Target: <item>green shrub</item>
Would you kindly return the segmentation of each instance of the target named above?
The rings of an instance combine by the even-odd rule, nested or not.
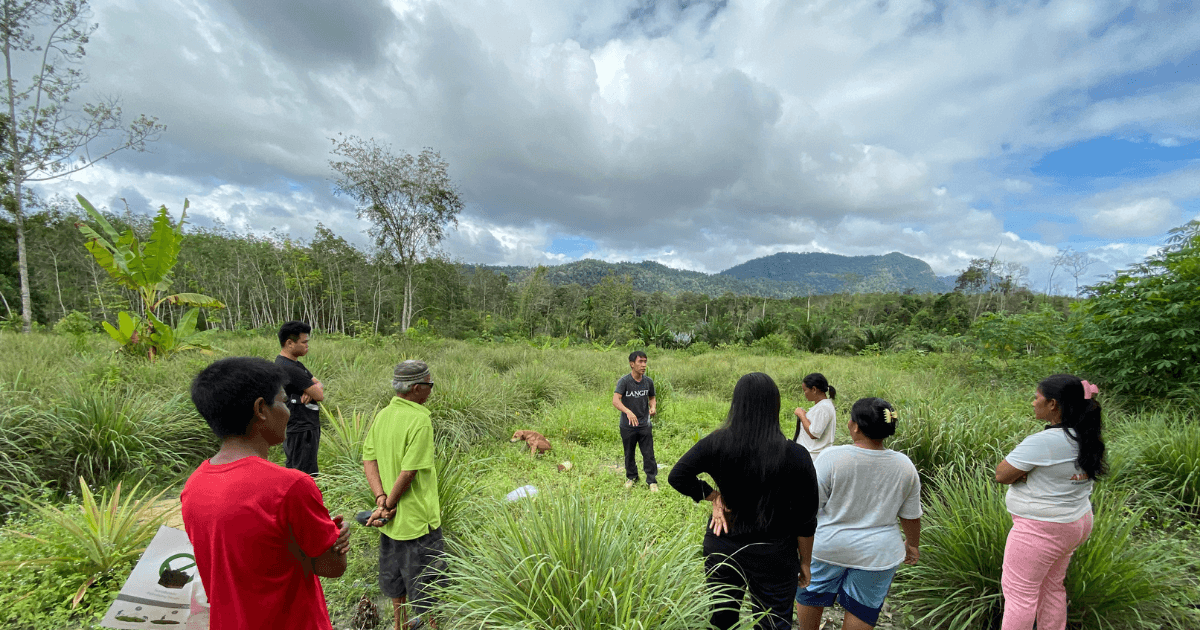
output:
[[[1200,425],[1194,424],[1194,418],[1180,418],[1168,422],[1161,418],[1138,427],[1127,446],[1128,452],[1123,455],[1129,459],[1116,471],[1124,478],[1146,484],[1149,489],[1158,492],[1184,509],[1195,513],[1200,512]]]
[[[1131,268],[1117,273],[1114,278],[1090,287],[1092,298],[1079,304],[1078,315],[1069,334],[1070,349],[1084,374],[1119,393],[1143,396],[1166,396],[1177,390],[1195,390],[1200,381],[1200,335],[1200,220],[1170,231],[1172,236],[1167,246]]]
[[[705,586],[697,539],[692,532],[658,540],[644,536],[644,516],[623,509],[598,508],[578,498],[546,495],[496,511],[490,520],[477,524],[460,542],[449,544],[448,583],[441,594],[448,615],[458,627],[484,627],[498,630],[542,628],[587,629],[612,628],[665,630],[706,627],[712,597]]]
[[[25,500],[37,516],[55,526],[54,535],[47,539],[37,539],[42,544],[41,555],[0,561],[0,566],[21,570],[29,566],[51,565],[74,572],[77,588],[71,603],[74,609],[84,597],[89,587],[104,575],[118,568],[125,568],[139,557],[160,526],[172,513],[167,510],[155,512],[153,507],[165,491],[152,495],[149,490],[140,492],[141,482],[136,483],[122,500],[122,484],[118,483],[112,491],[105,489],[99,501],[81,477],[80,481],[81,501],[78,514],[71,506],[62,509],[43,503]]]
[[[817,353],[831,351],[837,343],[838,331],[836,326],[832,321],[822,318],[815,318],[794,325],[789,329],[796,347],[806,352]]]
[[[768,355],[783,356],[788,356],[794,353],[794,348],[790,339],[779,333],[773,333],[757,339],[750,345],[754,350]]]
[[[143,475],[151,471],[169,478],[189,473],[199,461],[216,450],[215,439],[207,426],[193,413],[188,413],[182,398],[178,396],[164,404],[158,404],[150,394],[135,395],[117,391],[92,391],[82,394],[70,394],[51,419],[52,449],[60,455],[46,464],[47,468],[38,471],[45,478],[57,481],[60,490],[70,487],[74,479],[82,477],[94,485],[106,485],[130,475]]]
[[[72,346],[78,351],[86,349],[88,335],[95,331],[95,325],[88,316],[76,310],[72,310],[63,317],[55,324],[53,329],[56,334],[72,337]]]
[[[726,317],[718,315],[710,318],[696,328],[695,339],[715,347],[730,344],[736,339],[736,328],[733,321]]]
[[[6,510],[13,506],[14,498],[37,482],[38,476],[34,467],[41,457],[40,440],[46,424],[40,414],[31,407],[10,407],[0,413],[0,509]]]

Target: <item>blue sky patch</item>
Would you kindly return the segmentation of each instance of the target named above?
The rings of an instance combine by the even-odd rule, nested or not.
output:
[[[1058,178],[1074,178],[1123,177],[1140,178],[1158,175],[1185,166],[1189,161],[1200,159],[1200,141],[1178,146],[1165,146],[1149,141],[1138,142],[1111,137],[1101,137],[1081,142],[1046,154],[1030,169],[1034,175]]]
[[[577,258],[596,249],[596,245],[595,241],[584,237],[574,236],[561,236],[554,238],[547,250],[551,254],[563,254],[570,258]]]

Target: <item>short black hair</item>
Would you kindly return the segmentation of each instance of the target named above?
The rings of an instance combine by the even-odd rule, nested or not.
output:
[[[299,341],[301,333],[307,334],[311,334],[311,326],[306,323],[301,321],[294,320],[286,322],[282,325],[278,333],[278,337],[281,349],[285,345],[287,340]]]
[[[865,436],[874,440],[880,440],[892,436],[896,430],[896,418],[894,414],[895,410],[891,403],[881,398],[873,397],[858,399],[851,408],[851,419]],[[887,419],[884,414],[885,409],[890,413]]]
[[[239,435],[245,435],[253,419],[254,403],[260,398],[272,403],[288,377],[282,368],[264,359],[256,357],[231,357],[216,361],[203,370],[194,378],[191,388],[191,398],[196,408],[218,438]]]
[[[634,362],[638,358],[648,358],[645,352],[640,350],[632,352],[629,356],[629,362]]]

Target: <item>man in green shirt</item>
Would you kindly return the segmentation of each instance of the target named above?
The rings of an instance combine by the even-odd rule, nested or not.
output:
[[[433,430],[429,411],[424,405],[435,386],[429,368],[423,361],[409,360],[396,365],[392,381],[396,395],[387,407],[377,414],[363,445],[364,472],[372,491],[376,496],[376,508],[367,524],[381,528],[379,564],[380,586],[383,594],[393,599],[397,630],[413,630],[434,624],[429,615],[433,602],[428,592],[444,566],[437,473],[434,464]],[[411,625],[404,616],[402,606],[408,598],[414,614]]]

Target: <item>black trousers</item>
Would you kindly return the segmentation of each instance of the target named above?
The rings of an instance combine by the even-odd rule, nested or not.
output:
[[[718,537],[709,532],[704,538],[703,547],[708,584],[716,588],[720,595],[711,617],[712,626],[724,630],[737,625],[742,601],[747,587],[750,593],[753,612],[757,615],[767,612],[755,625],[756,630],[791,630],[793,615],[793,603],[797,588],[797,578],[800,567],[796,538],[759,543],[745,544],[724,536]]]
[[[657,469],[658,468],[654,452],[652,428],[643,423],[637,427],[623,426],[620,429],[624,453],[626,475],[628,479],[636,482],[639,478],[635,460],[635,447],[641,450],[644,469],[648,483],[656,483]]]
[[[283,447],[286,458],[285,467],[300,470],[310,475],[314,476],[318,474],[318,462],[317,457],[319,449],[320,435],[320,427],[314,429],[299,431],[287,430]]]

